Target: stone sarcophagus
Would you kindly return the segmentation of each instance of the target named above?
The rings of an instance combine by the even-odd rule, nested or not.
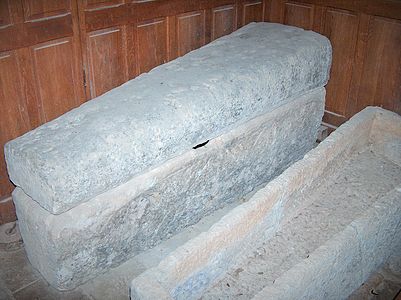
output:
[[[367,107],[341,126],[320,144],[255,193],[248,201],[237,206],[223,215],[207,229],[192,238],[171,252],[157,264],[133,279],[131,283],[131,299],[137,300],[154,299],[164,300],[217,299],[263,300],[268,299],[357,299],[348,296],[388,261],[396,271],[401,261],[401,115],[375,107]]]
[[[313,147],[324,108],[324,86],[327,82],[331,60],[331,49],[329,41],[317,33],[283,25],[262,23],[253,23],[242,28],[234,33],[153,70],[8,143],[4,148],[10,177],[17,187],[13,194],[22,234],[30,261],[52,285],[59,289],[70,289],[139,253],[156,245],[181,229],[197,222],[203,217],[250,192],[254,187],[275,177]]]

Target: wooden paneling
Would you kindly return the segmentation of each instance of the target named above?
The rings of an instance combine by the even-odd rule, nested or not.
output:
[[[21,71],[19,65],[18,59],[15,52],[9,52],[0,54],[0,132],[0,142],[1,146],[0,151],[0,157],[4,158],[3,146],[6,142],[24,133],[30,128],[29,119],[25,102],[21,79]],[[0,195],[4,196],[11,192],[13,187],[9,181],[7,176],[6,167],[4,159],[0,159]]]
[[[229,5],[227,6],[219,7],[212,9],[212,20],[211,39],[213,40],[230,33],[234,31],[236,27],[236,9],[234,5]]]
[[[300,27],[308,30],[312,29],[313,19],[313,6],[311,5],[302,4],[289,2],[290,3],[285,3],[284,18],[284,24]]]
[[[111,89],[125,82],[127,76],[125,71],[126,67],[125,58],[125,49],[123,39],[122,28],[109,28],[111,29],[102,30],[90,33],[88,36],[88,51],[89,55],[88,64],[89,62],[90,92],[92,98],[98,96]]]
[[[328,110],[325,110],[323,118],[323,123],[330,128],[332,128],[334,129],[338,127],[348,119],[344,116],[340,114],[335,113]]]
[[[326,96],[327,102],[326,109],[337,114],[344,116],[346,115],[348,96],[350,89],[351,82],[354,63],[354,57],[356,46],[358,27],[358,19],[357,15],[351,12],[347,11],[332,9],[326,11],[324,33],[331,41],[333,49],[333,58],[330,76],[330,80],[327,86],[327,92]]]
[[[50,19],[43,19],[43,21],[36,21],[16,24],[12,26],[7,26],[0,30],[0,52],[26,47],[48,41],[73,35],[72,18],[70,14],[61,17]]]
[[[151,69],[160,64],[185,54],[200,47],[218,37],[234,31],[237,27],[237,9],[240,2],[243,7],[243,2],[232,0],[213,0],[191,1],[175,0],[163,1],[157,0],[155,1],[89,1],[79,2],[81,37],[85,37],[82,41],[84,51],[83,56],[86,63],[84,67],[87,71],[87,80],[89,88],[86,93],[92,97],[97,96],[106,91],[111,87],[123,82]],[[117,28],[121,28],[123,33],[122,43],[127,45],[121,53],[114,55],[111,68],[121,69],[121,63],[127,69],[128,75],[120,77],[114,84],[98,89],[98,82],[103,80],[90,75],[98,73],[92,69],[94,65],[91,41],[93,33],[101,33]],[[263,3],[259,1],[247,1],[246,4],[253,8],[246,12],[248,17],[256,20],[263,15],[256,12],[258,8],[263,7]],[[105,44],[112,44],[117,42],[109,41]],[[109,46],[111,50],[119,47]]]
[[[6,26],[11,24],[11,21],[10,10],[8,1],[0,1],[0,27]]]
[[[79,92],[77,88],[79,78],[79,73],[75,70],[74,63],[75,56],[71,38],[58,40],[49,42],[32,47],[32,55],[34,59],[35,80],[37,90],[39,93],[39,99],[44,121],[47,122],[74,108],[80,104]]]
[[[107,8],[120,5],[123,4],[123,0],[84,0],[83,3],[84,3],[84,7],[89,10],[103,8]]]
[[[243,3],[242,12],[242,25],[245,25],[252,22],[259,22],[263,21],[263,14],[264,16],[263,7],[263,2],[261,1],[247,1]]]
[[[380,106],[387,109],[393,110],[401,114],[401,22],[395,20],[379,17],[372,17],[370,22],[365,51],[363,67],[359,84],[357,102],[354,108],[354,112],[361,110],[364,106],[371,105]]]
[[[341,9],[350,11],[372,15],[381,16],[400,20],[401,16],[400,1],[398,0],[296,0],[297,3],[312,4],[324,7]],[[281,0],[271,0],[273,1],[277,1],[281,3],[289,1]]]
[[[82,71],[82,60],[76,0],[6,0],[0,2],[0,169],[0,223],[9,221],[15,217],[12,202],[7,198],[14,187],[8,179],[4,158],[3,147],[6,142],[36,127],[45,122],[55,118],[83,102],[85,98]]]
[[[70,12],[70,4],[71,6],[70,0],[24,0],[22,1],[24,12],[24,18],[26,21],[58,16]]]
[[[159,18],[161,19],[156,19],[139,23],[135,25],[134,34],[134,45],[136,45],[136,51],[137,55],[136,58],[137,74],[147,72],[153,68],[168,61],[168,33],[167,18]]]
[[[334,127],[339,126],[357,112],[370,105],[380,106],[401,113],[401,1],[379,0],[351,1],[329,0],[298,0],[294,1],[278,0],[272,0],[269,4],[270,12],[266,14],[270,20],[317,31],[325,35],[330,39],[333,50],[333,59],[329,81],[327,86],[326,107],[324,121]]]
[[[176,27],[177,33],[177,44],[178,42],[177,51],[179,57],[187,53],[200,47],[205,44],[205,15],[203,11],[197,11],[181,14],[176,17],[177,23]]]

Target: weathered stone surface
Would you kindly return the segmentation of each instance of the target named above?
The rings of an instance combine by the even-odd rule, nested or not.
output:
[[[187,226],[196,223],[204,216],[243,196],[260,184],[273,178],[293,162],[301,158],[314,145],[318,128],[323,114],[325,90],[321,87],[295,99],[288,99],[288,103],[241,125],[227,133],[213,139],[204,147],[189,151],[164,163],[160,166],[86,202],[59,215],[53,215],[41,207],[19,188],[14,191],[13,195],[19,219],[21,232],[30,261],[53,286],[62,289],[69,289],[151,247]]]
[[[400,187],[401,161],[395,153],[400,151],[400,144],[395,142],[401,138],[401,116],[378,108],[367,108],[338,129],[314,149],[259,191],[247,202],[235,208],[209,229],[173,252],[157,266],[148,270],[132,281],[130,296],[134,299],[198,299],[203,295],[208,299],[220,299],[226,296],[214,292],[204,295],[207,289],[223,277],[230,270],[240,286],[243,282],[239,273],[254,275],[252,285],[260,281],[262,286],[268,286],[260,292],[257,299],[343,299],[356,288],[395,251],[399,251],[401,241],[398,236],[401,229],[400,214]],[[260,258],[264,256],[262,242],[273,240],[277,232],[289,224],[296,219],[292,224],[299,225],[285,229],[294,237],[284,236],[283,241],[277,240],[276,255]],[[301,263],[289,266],[289,270],[271,280],[265,280],[266,273],[275,272],[290,261],[297,261],[299,257],[285,256],[286,246],[290,247],[289,253],[301,243]],[[235,294],[238,290],[233,282],[226,286],[226,281],[221,280],[223,287],[232,291],[232,298],[251,299],[258,291],[252,290],[252,286],[245,286],[251,297],[242,292]],[[313,206],[318,218],[327,218],[328,226],[318,224],[308,229],[313,220],[309,208]],[[248,253],[254,253],[261,260],[252,264],[245,260],[244,264],[252,269],[241,268],[241,261]],[[351,156],[357,156],[358,164],[348,166],[354,171],[348,173],[343,167]],[[310,197],[323,181],[327,193]],[[337,198],[326,206],[315,199]],[[318,233],[318,237],[302,240],[314,231]],[[318,240],[329,240],[313,251]],[[158,285],[158,290],[145,289],[153,284]],[[338,218],[330,220],[331,213],[337,213]],[[335,174],[339,168],[343,172],[340,178]],[[270,247],[266,244],[267,249],[274,249],[274,241]],[[263,269],[262,262],[264,258],[267,268]],[[342,206],[350,209],[337,210]],[[375,171],[369,172],[370,165]],[[331,181],[330,176],[339,180]],[[390,144],[390,148],[381,144]],[[335,201],[343,201],[336,205]]]
[[[277,24],[255,23],[244,27],[237,31],[185,56],[157,68],[127,83],[8,143],[4,148],[9,174],[12,181],[34,200],[51,213],[59,214],[119,185],[169,159],[185,152],[195,145],[215,137],[257,116],[272,110],[281,105],[289,98],[326,85],[331,59],[331,49],[329,41],[325,37],[313,32]]]
[[[370,209],[360,218],[351,223],[348,227],[334,238],[315,251],[308,259],[303,261],[276,280],[274,285],[260,291],[253,299],[257,300],[272,299],[282,300],[293,299],[346,299],[356,289],[393,254],[400,251],[401,243],[400,235],[401,231],[401,190],[394,190],[384,197]]]

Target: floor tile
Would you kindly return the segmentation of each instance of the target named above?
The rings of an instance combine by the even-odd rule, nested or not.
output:
[[[15,299],[12,294],[11,291],[7,288],[2,280],[0,280],[0,300],[13,300]]]
[[[1,271],[0,274],[0,278],[8,289],[14,292],[38,280],[39,274],[31,265],[26,256],[25,251],[23,248],[16,251],[0,251],[0,266]]]

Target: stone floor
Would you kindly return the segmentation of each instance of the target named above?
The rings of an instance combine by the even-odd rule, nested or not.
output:
[[[64,293],[53,289],[30,264],[26,256],[24,248],[18,232],[18,227],[15,228],[14,223],[9,223],[0,226],[0,299],[68,299],[91,299],[78,291],[68,292]]]
[[[399,256],[392,261],[389,262],[379,270],[375,273],[370,276],[360,287],[349,296],[348,300],[360,300],[364,299],[369,300],[401,300],[401,260]]]

